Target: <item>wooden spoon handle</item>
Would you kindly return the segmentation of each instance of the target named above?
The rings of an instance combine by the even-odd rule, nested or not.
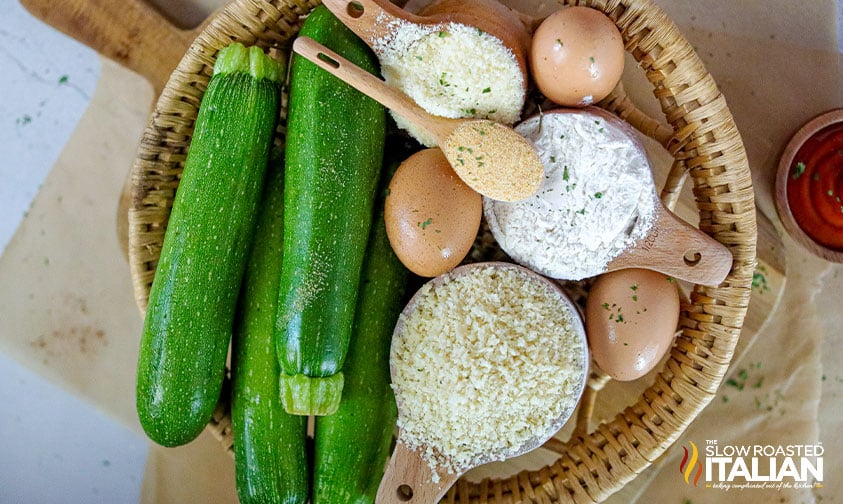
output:
[[[655,270],[678,279],[702,285],[711,286],[719,285],[725,278],[731,269],[733,259],[730,251],[722,244],[684,221],[665,208],[662,204],[658,202],[657,207],[658,216],[647,236],[609,263],[607,271],[611,271],[633,267]]]
[[[359,37],[378,53],[378,42],[390,37],[395,31],[398,25],[403,22],[420,23],[424,21],[417,16],[407,12],[388,1],[376,0],[323,0],[323,4],[340,20]]]
[[[384,81],[359,67],[316,41],[308,37],[300,36],[294,42],[292,50],[386,107],[391,109],[412,123],[424,129],[441,143],[446,138],[451,134],[460,121],[433,116],[427,112],[401,91],[388,85]]]
[[[375,504],[432,504],[440,501],[449,488],[456,482],[460,475],[441,470],[434,472],[428,463],[423,460],[419,452],[407,448],[399,438],[379,487],[375,500]],[[433,481],[435,473],[437,481]]]
[[[173,69],[181,59],[195,35],[193,31],[182,30],[178,28],[143,0],[127,0],[116,2],[109,0],[21,0],[21,4],[32,14],[60,31],[85,44],[98,52],[147,78],[153,86],[157,96],[165,85]]]

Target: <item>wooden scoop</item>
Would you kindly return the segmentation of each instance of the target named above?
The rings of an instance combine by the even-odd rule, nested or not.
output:
[[[542,181],[544,168],[532,144],[511,128],[485,119],[452,119],[431,115],[404,94],[315,41],[307,37],[298,37],[293,44],[294,51],[395,112],[414,125],[424,130],[435,139],[458,176],[470,187],[483,195],[496,200],[507,201],[519,201],[536,193]]]
[[[411,450],[405,445],[400,432],[387,468],[376,495],[376,504],[410,503],[431,504],[439,501],[452,485],[458,480],[461,475],[443,469],[433,470],[423,458],[421,449]],[[434,473],[438,481],[434,482]]]
[[[687,223],[665,207],[653,191],[653,197],[656,202],[655,207],[656,217],[646,236],[607,264],[607,272],[628,268],[644,268],[654,270],[675,278],[701,285],[712,286],[719,285],[726,277],[731,269],[733,257],[730,251],[724,245]]]
[[[422,454],[430,447],[409,448],[401,431],[399,431],[398,438],[376,496],[375,504],[396,504],[403,503],[430,504],[438,502],[463,473],[452,473],[443,468],[431,468]],[[557,293],[573,317],[572,331],[576,332],[578,357],[582,367],[571,406],[549,422],[545,432],[537,432],[521,446],[496,457],[486,454],[477,454],[475,462],[478,466],[492,461],[520,456],[541,446],[558,432],[571,416],[584,389],[588,372],[588,352],[585,331],[578,314],[579,310],[557,283],[515,264],[500,262],[484,262],[461,266],[444,275],[435,278],[429,282],[434,289],[460,276],[470,274],[478,268],[515,269],[525,272],[531,282],[541,282]],[[395,329],[393,341],[401,337],[407,317],[418,308],[424,295],[416,294],[405,307]],[[417,404],[405,405],[397,396],[399,420],[408,407],[425,407]],[[390,372],[395,376],[396,361],[392,355],[390,359]]]
[[[385,0],[323,0],[324,5],[378,54],[382,47],[382,41],[387,40],[393,35],[396,27],[407,23],[422,26],[444,26],[449,22],[477,28],[499,39],[503,45],[511,50],[525,76],[527,71],[526,62],[530,44],[530,37],[527,26],[522,21],[522,16],[495,0],[437,0],[423,8],[418,15],[410,13]]]
[[[424,448],[413,450],[407,447],[399,430],[398,439],[379,487],[375,500],[375,504],[401,504],[410,502],[416,504],[431,504],[439,502],[445,494],[464,473],[453,473],[441,468],[433,470],[423,457]],[[567,419],[567,415],[556,429],[538,436],[527,445],[507,456],[509,458],[520,456],[540,447],[555,435]],[[434,483],[434,472],[438,478]],[[487,463],[492,461],[488,460],[481,463]]]

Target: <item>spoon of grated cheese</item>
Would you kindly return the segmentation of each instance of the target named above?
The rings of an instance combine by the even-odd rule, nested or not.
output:
[[[453,118],[485,118],[511,126],[518,120],[525,102],[528,81],[526,64],[530,41],[528,29],[517,13],[496,0],[435,0],[414,14],[385,0],[324,0],[324,5],[351,30],[370,46],[379,59],[382,75],[387,84],[400,90],[432,115]],[[429,148],[436,145],[435,140],[393,111],[396,124]]]
[[[537,193],[543,179],[544,168],[534,147],[530,142],[510,127],[487,119],[454,119],[432,115],[399,90],[391,87],[377,77],[360,68],[309,37],[297,37],[292,50],[398,114],[411,123],[423,129],[436,140],[457,175],[470,187],[479,193],[494,200],[513,202],[525,199]]]
[[[464,472],[481,464],[508,459],[539,447],[557,432],[570,417],[582,394],[588,367],[586,337],[578,311],[557,284],[521,266],[498,261],[461,266],[424,284],[400,314],[393,336],[390,354],[390,372],[398,410],[398,439],[377,494],[377,504],[407,502],[436,503]]]

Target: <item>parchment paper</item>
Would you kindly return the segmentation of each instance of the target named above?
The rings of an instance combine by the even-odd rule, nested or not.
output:
[[[835,427],[839,429],[839,367],[831,352],[839,346],[840,322],[840,266],[834,266],[807,253],[792,240],[785,237],[788,276],[779,308],[748,350],[735,358],[726,382],[711,405],[706,409],[662,459],[609,502],[839,502],[841,485],[835,474],[841,474]],[[798,5],[775,2],[718,2],[660,2],[694,45],[726,97],[746,145],[752,171],[758,207],[782,230],[773,201],[774,176],[781,150],[798,127],[818,113],[841,106],[840,65],[835,27],[836,3],[802,2]],[[678,470],[684,447],[692,440],[702,449],[708,440],[735,445],[775,445],[823,443],[826,449],[823,488],[767,490],[750,489],[726,491],[688,486]],[[708,8],[715,9],[716,19],[705,16]]]
[[[0,335],[0,350],[55,383],[88,401],[119,422],[139,432],[133,396],[141,320],[133,298],[128,264],[120,250],[116,232],[117,197],[136,152],[137,144],[149,113],[153,92],[147,82],[112,61],[103,58],[100,78],[89,105],[0,260]]]

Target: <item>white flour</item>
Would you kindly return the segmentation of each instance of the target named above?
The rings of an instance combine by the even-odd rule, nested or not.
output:
[[[379,58],[384,79],[388,84],[401,90],[432,115],[453,118],[483,118],[506,124],[512,124],[519,119],[525,98],[524,76],[514,54],[497,38],[476,28],[456,23],[446,23],[438,25],[419,25],[403,21],[388,22],[390,35],[374,42],[373,48]],[[435,146],[434,140],[394,113],[397,124],[427,146]]]
[[[590,108],[579,111],[550,112],[527,120],[517,126],[516,130],[534,143],[545,168],[545,180],[537,195],[522,201],[510,203],[484,198],[484,211],[492,232],[502,249],[516,261],[547,276],[559,279],[578,280],[603,273],[610,261],[647,234],[655,218],[656,198],[649,163],[643,148],[626,123],[602,111]]]

